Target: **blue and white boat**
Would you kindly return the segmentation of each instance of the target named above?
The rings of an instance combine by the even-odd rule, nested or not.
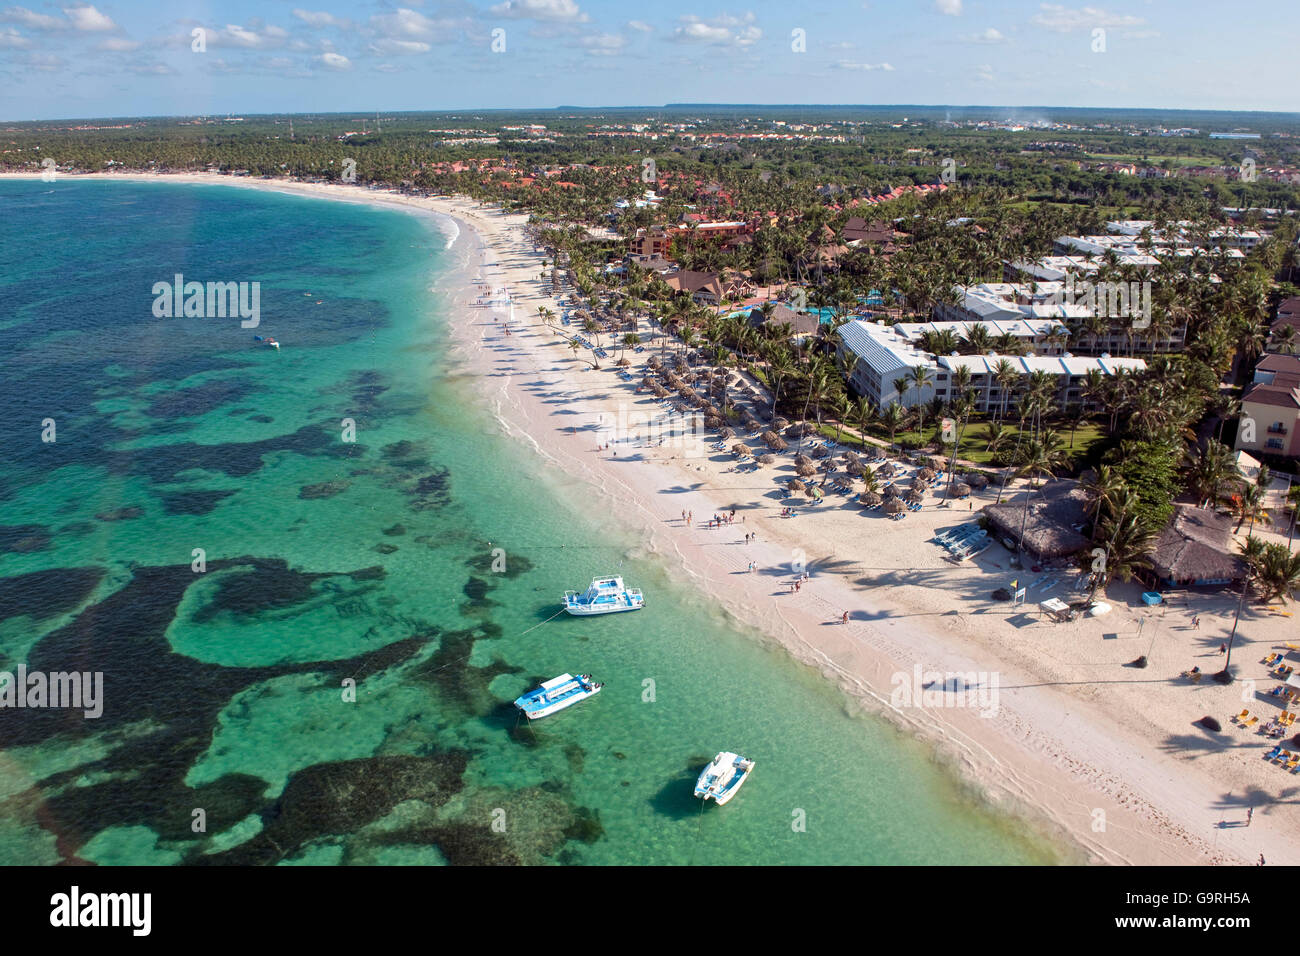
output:
[[[543,683],[540,687],[521,696],[514,701],[514,705],[529,719],[537,719],[557,712],[596,694],[602,689],[603,685],[593,681],[589,674],[576,677],[567,673]]]
[[[714,759],[700,774],[693,795],[706,801],[712,799],[719,805],[723,805],[730,801],[738,791],[754,767],[754,761],[731,752],[720,752]]]
[[[581,594],[574,591],[566,591],[563,597],[564,609],[571,615],[586,616],[637,610],[645,607],[645,599],[640,590],[625,587],[621,577],[606,577],[594,578],[588,589]]]

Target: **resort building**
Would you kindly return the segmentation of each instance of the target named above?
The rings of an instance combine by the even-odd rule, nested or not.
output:
[[[1033,373],[1040,372],[1055,377],[1057,384],[1056,402],[1061,409],[1084,406],[1083,384],[1090,371],[1107,376],[1145,370],[1146,364],[1142,359],[1080,356],[1064,353],[1060,355],[966,355],[934,356],[920,349],[916,341],[894,328],[854,320],[839,326],[841,357],[849,370],[848,380],[853,390],[882,408],[899,401],[907,409],[937,398],[946,402],[957,397],[954,375],[959,368],[968,368],[977,413],[1013,406]],[[911,374],[919,367],[928,371],[928,382],[918,389]],[[903,378],[909,386],[900,394],[894,383]]]
[[[1300,459],[1300,357],[1276,353],[1265,354],[1256,367],[1253,384],[1248,387],[1242,399],[1242,411],[1234,448],[1260,454]]]
[[[706,272],[681,271],[664,275],[664,280],[674,291],[687,294],[697,303],[710,306],[716,306],[720,304],[724,296],[722,277],[716,273]]]

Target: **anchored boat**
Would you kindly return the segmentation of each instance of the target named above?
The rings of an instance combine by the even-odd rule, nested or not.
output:
[[[588,589],[581,594],[574,591],[566,591],[563,597],[564,609],[571,615],[586,616],[637,610],[645,607],[645,600],[640,589],[625,588],[622,577],[599,577],[594,579]]]
[[[719,805],[723,805],[730,801],[743,784],[754,767],[754,761],[731,752],[720,752],[714,759],[700,774],[695,788],[694,795],[707,801],[712,799]]]
[[[593,681],[589,674],[576,677],[567,673],[543,683],[540,687],[521,696],[514,701],[514,705],[531,720],[544,717],[566,708],[599,692],[604,685]]]

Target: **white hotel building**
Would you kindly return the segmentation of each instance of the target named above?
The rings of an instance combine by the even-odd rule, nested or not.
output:
[[[848,371],[848,380],[853,389],[881,409],[897,401],[908,409],[938,398],[944,402],[956,397],[952,374],[959,368],[968,367],[978,413],[1013,405],[1030,375],[1041,370],[1057,378],[1057,405],[1063,409],[1082,404],[1082,380],[1093,369],[1106,376],[1145,370],[1146,362],[1136,358],[1114,358],[1107,354],[1091,357],[1070,355],[965,355],[935,356],[920,350],[915,343],[916,330],[929,324],[919,323],[890,327],[854,320],[840,326],[840,354]],[[918,365],[929,370],[930,383],[920,390],[912,382],[900,398],[894,380],[905,379]],[[1020,374],[1016,385],[1010,387],[1005,395],[994,374],[1004,360]]]

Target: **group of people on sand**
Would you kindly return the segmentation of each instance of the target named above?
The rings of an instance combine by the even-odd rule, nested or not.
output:
[[[724,512],[720,514],[715,513],[708,524],[710,530],[724,526],[733,524],[736,512],[733,508],[730,512]],[[745,521],[742,515],[742,523]]]

